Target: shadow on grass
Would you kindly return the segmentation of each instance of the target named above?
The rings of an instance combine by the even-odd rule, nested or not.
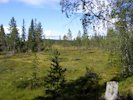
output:
[[[78,58],[76,59],[74,60],[77,61],[82,60]]]
[[[118,81],[116,82],[124,81],[128,78],[133,76],[132,72],[130,75],[125,74],[127,73],[129,72],[127,72],[123,74],[121,72],[119,73],[114,77],[110,80],[113,81]]]
[[[57,100],[55,98],[49,97],[45,97],[39,96],[33,99],[31,100]]]
[[[36,89],[43,86],[44,85],[44,81],[42,81],[46,78],[45,77],[42,77],[38,78],[37,84],[33,84],[35,83],[34,80],[30,79],[30,80],[23,79],[18,81],[13,81],[12,84],[15,85],[16,88],[19,89],[23,90],[27,88],[33,90],[31,89]]]
[[[91,54],[96,52],[88,52],[86,53],[91,53]]]
[[[99,85],[99,82],[100,78],[94,73],[88,73],[90,74],[85,74],[85,76],[82,76],[75,80],[70,81],[65,83],[65,85],[64,85],[62,90],[60,91],[62,91],[59,97],[59,100],[97,100],[101,99],[99,100],[105,100],[101,97],[102,95],[105,91],[105,85]],[[34,100],[56,100],[57,97],[55,97],[53,95],[45,97],[39,96],[33,99]]]
[[[62,90],[61,90],[62,92],[59,98],[59,100],[104,100],[104,99],[103,95],[106,89],[106,83],[102,84],[104,85],[99,85],[99,81],[100,79],[95,73],[91,73],[91,76],[90,74],[88,75],[82,76],[75,80],[70,81],[65,83],[65,84]],[[33,100],[56,100],[57,97],[55,97],[51,95],[51,96],[44,97],[40,96],[34,98]],[[123,96],[119,95],[119,96],[121,99],[122,100],[133,100],[133,98],[129,93],[127,96]],[[110,80],[112,81],[122,81],[119,77],[115,77]]]

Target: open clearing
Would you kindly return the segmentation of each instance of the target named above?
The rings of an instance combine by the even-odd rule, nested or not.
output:
[[[0,100],[29,100],[33,99],[38,96],[46,96],[44,90],[45,92],[45,88],[43,85],[43,80],[45,80],[44,76],[46,76],[48,72],[46,71],[50,69],[51,60],[50,62],[51,52],[53,51],[47,51],[40,54],[37,54],[37,59],[39,70],[37,77],[41,80],[39,81],[42,85],[38,88],[33,90],[32,91],[28,85],[27,87],[27,81],[31,79],[33,70],[32,68],[32,64],[34,56],[34,54],[30,53],[25,53],[15,54],[15,55],[8,58],[2,59],[0,59]],[[73,47],[74,48],[68,48],[70,49],[68,52],[67,48],[55,46],[52,48],[57,48],[61,54],[59,59],[60,63],[60,64],[63,68],[67,68],[67,72],[65,73],[65,77],[68,83],[71,80],[75,80],[81,76],[84,76],[86,71],[86,67],[91,68],[93,69],[95,73],[99,75],[100,79],[99,84],[102,85],[111,80],[117,75],[120,70],[120,68],[112,67],[107,67],[107,61],[109,52],[96,48],[90,49],[89,48],[86,54],[85,51],[81,50],[82,51],[77,51],[77,49]],[[133,94],[133,77],[130,77],[122,81],[119,82],[119,94],[126,96],[129,92],[132,96]]]

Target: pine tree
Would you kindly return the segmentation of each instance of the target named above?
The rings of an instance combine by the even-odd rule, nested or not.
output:
[[[55,50],[54,51],[54,55],[51,59],[52,63],[49,72],[48,70],[49,73],[46,80],[45,79],[46,84],[45,85],[47,89],[46,88],[46,92],[47,94],[51,94],[52,96],[57,98],[57,100],[59,100],[60,95],[61,97],[63,87],[65,82],[65,80],[64,75],[63,75],[66,70],[67,69],[62,69],[62,68],[59,64],[59,56],[60,54],[57,49]]]

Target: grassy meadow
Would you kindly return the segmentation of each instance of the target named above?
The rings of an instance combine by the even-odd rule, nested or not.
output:
[[[0,61],[0,100],[31,100],[39,96],[46,97],[45,92],[45,87],[43,86],[45,78],[48,72],[47,70],[51,69],[50,68],[51,61],[50,60],[52,50],[50,51],[46,51],[42,53],[37,53],[37,63],[38,61],[37,67],[39,68],[37,76],[39,79],[38,83],[39,81],[40,86],[39,87],[35,89],[31,89],[29,81],[32,77],[33,68],[32,67],[33,65],[34,53],[21,53],[5,58],[1,58]],[[61,55],[60,56],[59,62],[62,67],[68,69],[65,73],[65,79],[69,82],[73,80],[77,80],[80,77],[85,75],[86,71],[86,67],[91,68],[93,69],[96,74],[100,77],[99,84],[99,85],[104,86],[102,94],[104,95],[105,90],[106,89],[105,84],[105,83],[114,79],[120,71],[120,68],[114,67],[107,67],[107,61],[109,53],[109,52],[96,48],[89,48],[86,54],[82,47],[81,50],[77,51],[77,47],[70,47],[68,52],[68,48],[66,48],[58,46],[53,46],[52,49],[53,49],[57,48],[59,51]],[[133,97],[133,77],[129,77],[129,78],[122,80],[124,81],[119,81],[119,93],[120,95],[125,96],[130,93]]]

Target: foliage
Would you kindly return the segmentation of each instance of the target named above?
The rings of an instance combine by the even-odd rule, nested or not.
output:
[[[133,72],[133,61],[132,63],[133,59],[132,56],[133,52],[132,54],[133,49],[132,44],[132,38],[133,40],[132,36],[133,32],[132,34],[132,24],[133,26],[132,21],[133,23],[131,15],[133,14],[132,11],[133,6],[133,2],[131,1],[127,2],[127,0],[125,3],[125,0],[121,0],[123,1],[119,1],[115,3],[114,4],[114,8],[111,14],[112,17],[114,18],[118,17],[116,18],[119,18],[119,21],[116,22],[116,26],[117,32],[119,35],[119,49],[120,47],[119,51],[122,52],[121,55],[120,55],[123,60],[123,66],[122,70],[124,75],[124,73],[127,74],[125,73],[132,74]],[[125,76],[127,77],[130,75]]]

